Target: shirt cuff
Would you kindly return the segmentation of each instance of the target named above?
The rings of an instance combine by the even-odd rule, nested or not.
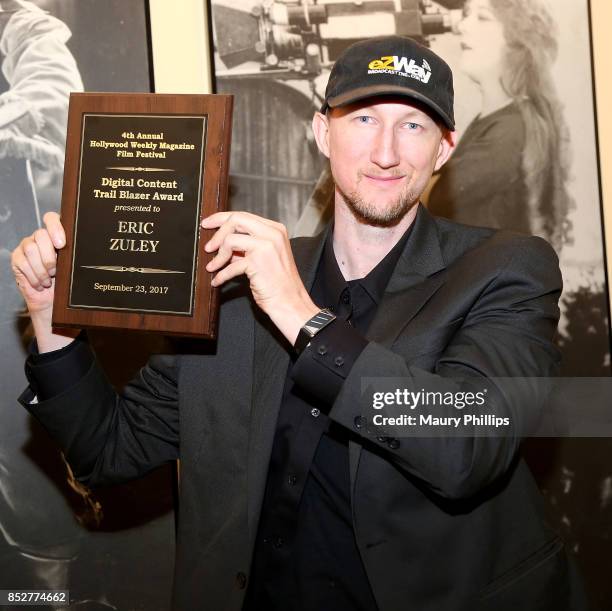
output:
[[[311,395],[322,404],[327,413],[330,409],[341,389],[345,379],[348,375],[353,365],[369,341],[345,320],[337,319],[317,334],[296,361],[291,372],[291,376],[296,384]]]
[[[39,355],[35,339],[31,344],[25,366],[25,373],[29,383],[32,395],[37,397],[39,401],[51,399],[77,383],[88,371],[93,363],[94,356],[85,333],[81,332],[74,341],[61,349],[40,354]]]

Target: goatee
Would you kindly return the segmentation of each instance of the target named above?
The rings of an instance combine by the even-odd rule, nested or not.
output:
[[[402,194],[393,202],[382,210],[370,202],[365,201],[356,191],[348,195],[342,191],[336,186],[336,189],[357,220],[364,224],[381,227],[392,227],[398,224],[405,216],[419,201],[419,195],[409,192]]]

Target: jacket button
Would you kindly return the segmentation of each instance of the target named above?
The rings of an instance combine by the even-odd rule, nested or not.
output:
[[[292,486],[296,485],[298,479],[296,475],[292,474],[288,476],[288,483],[291,487]]]
[[[326,355],[327,353],[327,347],[324,345],[320,345],[317,350],[318,354],[322,356]]]
[[[312,408],[310,412],[313,418],[318,418],[321,412],[320,411],[318,408]]]
[[[279,537],[276,537],[273,543],[274,547],[277,549],[279,549],[283,547],[284,545],[284,540],[282,537],[278,536]]]
[[[242,572],[238,572],[236,575],[236,585],[238,589],[245,589],[247,582],[247,578],[246,574]]]
[[[388,441],[388,438],[385,436],[381,435],[376,437],[377,441],[384,443]]]
[[[337,356],[334,360],[335,365],[338,367],[339,367],[343,366],[344,362],[344,358],[341,356]]]
[[[401,444],[399,440],[395,438],[390,438],[387,443],[389,448],[393,450],[395,450],[399,448]]]
[[[354,419],[354,424],[355,428],[360,429],[367,423],[367,420],[363,417],[359,416]]]

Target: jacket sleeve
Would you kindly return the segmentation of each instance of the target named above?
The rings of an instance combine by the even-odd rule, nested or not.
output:
[[[88,486],[121,482],[141,476],[163,463],[177,459],[179,454],[179,423],[177,382],[179,356],[154,356],[119,395],[106,378],[101,368],[92,357],[90,367],[80,380],[57,395],[40,402],[33,400],[33,393],[26,391],[19,401],[48,431],[59,443],[78,480]]]
[[[557,374],[559,354],[553,343],[559,315],[558,302],[562,283],[556,255],[550,246],[541,238],[525,237],[515,242],[505,265],[491,282],[485,286],[476,301],[466,314],[462,324],[436,358],[431,371],[420,368],[402,356],[401,350],[371,342],[362,351],[347,376],[329,414],[331,418],[361,437],[364,445],[384,456],[400,468],[423,482],[437,494],[450,498],[464,498],[475,494],[504,474],[515,458],[520,441],[538,419],[546,394],[546,378]],[[367,390],[367,381],[391,379],[395,385],[416,393],[424,388],[453,393],[473,391],[484,386],[490,389],[486,405],[486,413],[508,418],[509,426],[502,432],[483,432],[475,426],[463,426],[460,434],[406,434],[406,428],[395,427],[391,433],[372,426],[372,393]],[[459,415],[453,405],[429,410],[435,416]],[[521,378],[522,384],[513,380],[506,384],[509,378]]]

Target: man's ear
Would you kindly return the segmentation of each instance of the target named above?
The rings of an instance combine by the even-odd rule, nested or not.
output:
[[[443,129],[442,137],[440,143],[435,165],[434,172],[440,169],[449,158],[457,144],[458,138],[456,131],[451,131],[447,129]]]
[[[329,158],[329,120],[327,116],[319,112],[315,112],[312,122],[312,128],[315,139],[320,152],[328,158]]]

